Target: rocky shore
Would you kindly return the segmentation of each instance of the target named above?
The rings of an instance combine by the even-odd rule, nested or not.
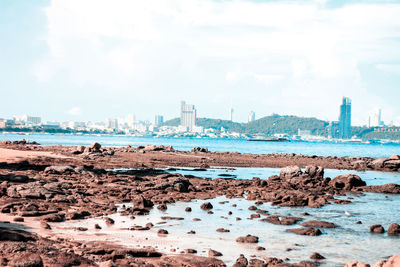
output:
[[[307,217],[279,216],[259,208],[257,204],[268,202],[275,206],[319,208],[331,204],[349,204],[351,200],[340,197],[349,193],[360,194],[367,192],[391,194],[400,194],[400,184],[369,186],[357,175],[349,174],[329,178],[324,176],[324,168],[359,170],[391,171],[396,172],[400,170],[400,157],[396,155],[384,159],[306,156],[291,154],[252,155],[229,152],[210,152],[202,148],[194,148],[191,152],[175,151],[172,147],[154,146],[111,148],[95,143],[88,147],[40,146],[36,144],[1,142],[0,147],[0,222],[0,266],[11,266],[226,266],[219,258],[218,250],[209,250],[209,257],[196,256],[196,249],[167,253],[161,252],[154,248],[130,248],[108,242],[82,242],[53,233],[51,229],[61,222],[80,220],[91,218],[104,218],[106,224],[113,225],[113,220],[108,216],[118,212],[124,216],[144,216],[152,209],[167,210],[170,203],[204,200],[200,208],[212,213],[214,206],[205,200],[221,196],[229,198],[240,198],[255,201],[256,205],[248,207],[253,213],[251,218],[278,225],[300,225],[286,230],[298,235],[319,236],[322,229],[338,227],[329,221],[309,221]],[[168,168],[172,166],[180,167],[207,168],[211,166],[282,167],[280,174],[264,179],[256,177],[250,180],[239,180],[222,178],[207,179],[190,175],[172,174],[157,168]],[[312,254],[309,260],[297,263],[288,263],[287,260],[268,257],[247,259],[244,255],[237,258],[235,266],[323,266],[323,255]],[[387,225],[371,225],[371,233],[381,233],[388,229],[387,234],[395,238],[400,237],[400,227],[395,221]],[[400,266],[400,256],[394,256],[373,266]],[[237,243],[257,243],[260,237],[248,235],[237,236]],[[132,230],[148,231],[154,226],[150,223]],[[359,262],[350,262],[345,266],[369,266]],[[179,217],[165,217],[164,220],[184,220]],[[157,232],[161,237],[168,234],[167,230]],[[77,232],[86,232],[88,228],[78,227]],[[102,231],[101,226],[93,224],[92,228]],[[216,230],[223,233],[230,230],[221,228]],[[118,208],[124,202],[132,205]],[[21,157],[21,152],[26,153],[29,157]]]

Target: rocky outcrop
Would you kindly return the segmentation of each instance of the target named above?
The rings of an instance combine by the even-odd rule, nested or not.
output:
[[[258,243],[259,239],[257,236],[249,235],[245,235],[247,236],[238,237],[236,240],[236,242],[243,243]]]
[[[349,191],[350,190],[356,187],[366,186],[366,184],[358,175],[352,174],[346,174],[344,175],[340,175],[336,177],[329,182],[329,185],[336,189]]]

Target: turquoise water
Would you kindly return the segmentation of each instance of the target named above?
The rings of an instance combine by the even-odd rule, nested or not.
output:
[[[89,145],[95,140],[104,146],[125,146],[129,144],[135,146],[150,144],[159,145],[170,145],[179,150],[190,150],[194,147],[198,146],[207,148],[211,151],[236,151],[242,153],[266,154],[273,153],[293,153],[307,155],[334,156],[348,156],[387,157],[396,154],[400,154],[400,144],[389,143],[385,144],[373,143],[375,144],[352,143],[314,142],[297,141],[289,142],[250,142],[244,139],[225,139],[203,138],[169,138],[122,136],[98,135],[68,135],[34,134],[22,135],[16,134],[0,134],[0,140],[19,140],[23,138],[38,142],[43,145],[55,145],[59,144],[68,146]]]

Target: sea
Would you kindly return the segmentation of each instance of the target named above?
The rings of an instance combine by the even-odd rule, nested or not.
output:
[[[171,146],[177,150],[189,151],[194,147],[201,147],[209,149],[211,151],[235,151],[241,153],[263,154],[278,153],[292,153],[306,155],[331,156],[342,156],[355,157],[360,156],[377,158],[390,156],[394,154],[400,154],[400,143],[372,143],[350,142],[314,141],[267,142],[259,141],[249,141],[245,139],[212,138],[168,137],[150,137],[115,135],[110,135],[54,134],[39,134],[33,133],[27,134],[1,133],[0,140],[10,140],[12,141],[24,139],[31,141],[35,141],[43,145],[61,145],[68,146],[89,145],[94,142],[98,142],[103,146],[113,146],[118,147],[130,145],[133,146],[140,146],[149,144],[158,145],[166,145]]]

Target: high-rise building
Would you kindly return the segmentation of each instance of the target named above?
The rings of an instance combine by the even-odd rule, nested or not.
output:
[[[370,119],[370,127],[376,127],[383,126],[383,123],[381,119],[381,109],[375,109]]]
[[[181,104],[181,110],[180,125],[187,128],[190,131],[192,131],[195,126],[196,120],[196,110],[194,105],[189,105],[184,102],[186,101],[182,101]]]
[[[110,119],[106,119],[106,128],[111,129],[117,129],[118,127],[118,121],[117,119],[113,119],[109,118]]]
[[[253,111],[252,110],[249,114],[248,118],[248,122],[254,121],[255,119],[255,112]]]
[[[230,106],[229,113],[229,120],[232,121],[233,121],[233,117],[234,109],[231,107]]]
[[[163,123],[164,121],[164,117],[161,115],[155,115],[155,123],[153,124],[158,125],[159,125]]]
[[[339,138],[344,139],[350,139],[351,137],[351,102],[350,98],[344,97],[343,97],[341,106],[340,106],[339,127]]]

